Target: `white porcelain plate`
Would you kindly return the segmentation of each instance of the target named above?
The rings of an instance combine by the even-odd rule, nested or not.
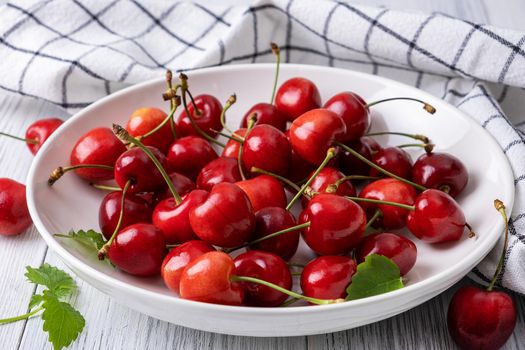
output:
[[[110,126],[112,122],[124,124],[135,109],[145,106],[154,106],[165,109],[169,106],[160,98],[166,84],[160,79],[136,85],[104,98],[78,113],[61,126],[40,151],[33,163],[27,182],[27,196],[30,213],[37,228],[47,243],[78,276],[121,303],[148,315],[177,324],[206,331],[248,336],[291,336],[324,333],[347,329],[387,318],[416,306],[447,289],[470,271],[494,247],[504,225],[493,206],[493,200],[497,197],[506,203],[508,210],[512,208],[514,193],[512,172],[504,155],[493,138],[469,117],[454,107],[435,97],[409,86],[376,76],[345,70],[314,66],[282,65],[280,82],[294,76],[303,76],[316,82],[324,102],[335,93],[347,90],[355,91],[369,101],[392,96],[410,96],[426,100],[438,109],[434,116],[429,115],[417,104],[400,101],[372,107],[372,131],[398,131],[427,134],[437,146],[435,150],[449,152],[460,158],[469,170],[470,180],[467,188],[458,200],[468,220],[477,234],[473,239],[464,238],[458,242],[440,245],[428,245],[413,238],[418,248],[418,259],[414,268],[407,276],[408,281],[405,288],[386,294],[336,305],[275,308],[234,307],[201,303],[183,300],[170,293],[159,278],[141,279],[123,273],[98,260],[77,244],[52,236],[73,229],[98,229],[98,207],[104,193],[90,187],[71,173],[66,175],[50,189],[46,183],[49,174],[56,166],[68,164],[70,152],[76,140],[90,129],[101,126]],[[193,94],[210,93],[224,102],[233,91],[237,94],[237,102],[228,113],[228,123],[234,128],[251,105],[269,100],[275,66],[254,64],[212,68],[189,72],[189,83]],[[406,142],[406,139],[394,137],[379,138],[380,143],[393,145]],[[419,151],[414,150],[413,157],[417,157]]]

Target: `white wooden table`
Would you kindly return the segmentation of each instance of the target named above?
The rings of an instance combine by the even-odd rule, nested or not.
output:
[[[120,305],[77,278],[79,292],[72,301],[85,317],[87,325],[80,338],[70,347],[76,349],[233,349],[360,349],[444,349],[455,348],[446,330],[446,309],[456,288],[470,281],[464,280],[441,295],[410,311],[387,320],[352,330],[316,336],[285,338],[254,338],[222,335],[193,330],[173,325],[145,316]],[[25,313],[29,299],[35,291],[35,287],[25,281],[24,273],[26,265],[37,266],[45,262],[67,269],[47,247],[33,227],[19,237],[0,237],[0,318]],[[523,16],[525,12],[525,1],[521,0],[389,0],[359,0],[360,3],[383,5],[393,8],[443,12],[474,21],[487,23],[525,31]],[[23,134],[26,127],[36,119],[53,115],[66,118],[65,113],[53,106],[41,102],[6,95],[0,91],[0,130],[14,134]],[[0,326],[0,349],[51,349],[39,318]],[[23,144],[6,138],[0,138],[0,177],[8,177],[24,182],[32,157]],[[518,322],[513,335],[504,349],[525,349],[525,297],[514,296],[518,307]],[[244,0],[229,0],[238,4]]]

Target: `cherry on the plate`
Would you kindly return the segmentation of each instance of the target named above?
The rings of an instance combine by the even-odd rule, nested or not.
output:
[[[412,168],[412,180],[417,183],[428,188],[433,188],[442,190],[453,197],[455,197],[461,193],[468,183],[468,172],[464,164],[456,157],[447,153],[434,153],[424,154],[417,159]]]
[[[242,180],[237,158],[228,157],[221,157],[212,161],[203,167],[197,178],[197,187],[205,190],[210,191],[214,185],[225,182],[234,183]]]
[[[204,254],[215,250],[212,246],[207,243],[200,240],[192,240],[187,242],[186,242],[181,245],[174,248],[167,254],[163,261],[161,268],[161,276],[164,282],[169,289],[176,293],[179,293],[180,281],[182,273],[186,266],[197,258]]]
[[[417,257],[417,247],[412,241],[405,237],[394,233],[384,232],[366,236],[359,245],[356,250],[356,258],[358,263],[363,262],[368,255],[377,254],[385,256],[392,260],[399,268],[401,275],[406,275],[412,268],[415,265]]]
[[[248,241],[255,227],[255,216],[250,202],[247,196],[237,185],[229,183],[219,183],[213,187],[204,202],[191,208],[189,214],[190,223],[193,230],[199,238],[211,244],[223,247],[230,248],[238,246]]]
[[[359,96],[352,92],[342,92],[335,95],[326,102],[322,107],[335,113],[342,118],[346,126],[346,132],[341,139],[342,142],[349,142],[358,140],[361,137],[367,132],[370,125],[370,116],[368,108],[366,104]]]
[[[165,153],[174,139],[174,136],[170,126],[167,122],[159,129],[155,131],[154,135],[143,138],[142,137],[157,128],[160,124],[164,122],[168,115],[163,111],[157,108],[151,107],[144,107],[136,110],[131,114],[127,123],[126,128],[130,135],[136,138],[139,138],[144,145],[154,147]]]
[[[120,269],[130,274],[138,276],[151,276],[159,274],[160,270],[166,251],[166,243],[161,231],[151,224],[139,223],[127,227],[120,231],[112,242],[109,247],[108,254],[109,260]]]
[[[339,256],[325,255],[317,258],[309,262],[304,268],[301,274],[300,282],[301,288],[304,294],[310,297],[325,299],[345,298],[346,294],[346,290],[352,279],[357,269],[356,262],[351,258],[344,256]]]
[[[48,118],[44,119],[38,120],[29,126],[26,130],[25,138],[27,146],[32,154],[36,154],[45,142],[57,128],[63,124],[63,120],[56,118]]]
[[[338,181],[344,179],[345,175],[338,170],[334,168],[330,167],[325,167],[316,175],[312,181],[309,186],[312,191],[320,193],[325,193],[324,192],[336,194],[342,196],[355,196],[356,192],[355,188],[352,183],[348,180],[342,182],[337,185],[337,187],[330,185],[335,185]],[[305,197],[303,197],[303,205],[306,205],[307,201]],[[314,174],[312,173],[310,177]]]
[[[203,132],[212,137],[216,136],[216,131],[222,130],[222,125],[220,119],[222,108],[220,101],[212,95],[203,94],[201,95],[195,96],[194,100],[195,104],[192,103],[188,105],[188,114],[185,110],[179,115],[177,123],[177,131],[183,136],[195,135],[200,136],[199,132],[196,131],[188,115],[189,114],[196,124]]]
[[[236,185],[240,187],[247,195],[253,208],[253,211],[256,212],[267,207],[279,207],[284,208],[287,204],[286,196],[283,185],[276,179],[267,175],[260,175],[251,179],[236,182]]]
[[[202,168],[207,164],[218,157],[215,151],[208,142],[202,138],[195,136],[189,136],[178,139],[170,146],[167,155],[167,163],[168,171],[181,173],[194,181]]]
[[[274,284],[286,289],[291,289],[292,285],[292,277],[287,265],[283,259],[277,255],[270,252],[251,250],[238,256],[234,259],[235,269],[235,274],[242,276],[255,277]],[[246,282],[241,282],[245,292],[245,302],[249,305],[270,307],[280,305],[286,300],[288,296],[274,289],[259,284]]]
[[[232,157],[237,159],[238,158],[240,146],[241,142],[243,142],[246,131],[246,128],[241,128],[234,132],[231,139],[229,139],[225,146],[221,155],[221,157]]]
[[[278,110],[285,114],[290,121],[292,121],[306,112],[321,107],[321,100],[319,92],[315,84],[311,81],[307,79],[299,77],[295,77],[284,82],[277,91],[275,98],[275,104]]]
[[[343,150],[338,153],[338,162],[342,172],[348,175],[368,175],[370,171],[370,166],[358,159],[347,151]],[[364,136],[348,144],[348,146],[367,159],[371,161],[374,154],[379,151],[382,147],[371,137]]]
[[[182,197],[190,192],[196,188],[196,184],[192,180],[185,176],[179,173],[173,172],[169,176],[174,187],[177,193]],[[166,188],[163,192],[159,193],[157,199],[162,200],[173,196],[170,189]]]
[[[401,148],[397,147],[387,147],[381,149],[372,155],[372,162],[373,162],[382,168],[400,177],[408,179],[411,175],[412,169],[412,160],[410,156],[406,151]],[[377,176],[381,174],[377,170],[372,168],[369,173],[370,176]]]
[[[26,199],[26,186],[9,178],[0,178],[0,235],[15,235],[23,232],[33,223],[29,214]]]
[[[257,114],[257,119],[255,125],[267,124],[272,126],[283,132],[286,130],[287,121],[288,121],[286,114],[282,112],[274,105],[267,103],[257,103],[248,110],[242,119],[240,127],[246,129],[248,120],[254,113]]]

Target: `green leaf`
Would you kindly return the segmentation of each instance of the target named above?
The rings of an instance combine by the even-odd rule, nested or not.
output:
[[[43,295],[37,294],[36,294],[32,296],[29,303],[29,309],[33,309],[35,307],[39,305],[43,302]]]
[[[93,230],[83,231],[85,230],[80,230],[76,231],[76,232],[72,230],[66,235],[59,234],[55,234],[56,237],[69,238],[74,240],[88,247],[89,248],[96,249],[96,251],[100,250],[105,243],[104,238],[102,234]]]
[[[75,340],[76,340],[85,325],[85,320],[81,314],[69,304],[61,301],[52,295],[45,295],[44,298],[42,318],[44,321],[43,330],[47,332],[49,336],[49,341],[52,343],[54,350],[59,350],[69,345]]]
[[[366,257],[364,262],[360,263],[357,267],[357,272],[353,275],[351,284],[347,287],[347,295],[346,300],[354,300],[381,294],[402,288],[403,284],[398,266],[391,260],[383,255],[373,254]]]
[[[46,263],[38,268],[34,268],[29,266],[25,267],[27,271],[25,275],[30,282],[45,286],[48,290],[59,298],[63,298],[72,294],[76,287],[74,280],[69,275],[63,271]]]

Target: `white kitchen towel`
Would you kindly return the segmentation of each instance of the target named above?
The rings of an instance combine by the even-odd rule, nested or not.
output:
[[[303,63],[343,67],[389,77],[421,88],[456,105],[470,115],[495,137],[510,160],[515,176],[516,199],[510,222],[511,236],[500,285],[525,295],[525,134],[519,128],[525,125],[525,33],[473,23],[438,13],[426,14],[409,13],[374,7],[357,6],[350,2],[309,0],[260,0],[249,6],[226,7],[218,2],[208,2],[204,5],[185,2],[118,0],[55,0],[39,1],[21,0],[11,2],[0,8],[0,88],[6,91],[47,100],[73,112],[122,87],[162,75],[166,66],[176,71],[225,64],[274,61],[268,44],[272,41],[280,43],[285,62]],[[472,273],[485,283],[493,274],[502,244],[501,240],[499,245]]]

